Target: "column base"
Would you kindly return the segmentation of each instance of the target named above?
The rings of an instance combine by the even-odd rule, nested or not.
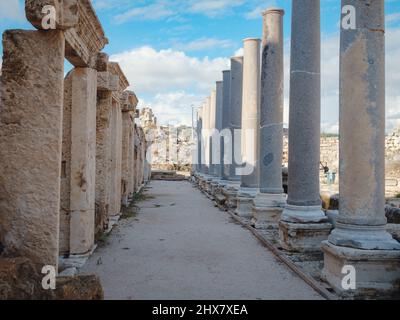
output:
[[[337,246],[332,244],[328,241],[324,241],[322,245],[322,249],[324,253],[324,268],[322,272],[322,277],[332,286],[336,293],[345,298],[375,298],[379,297],[383,298],[388,297],[395,298],[400,298],[400,250],[363,250]],[[345,290],[342,285],[343,278],[349,273],[342,273],[343,266],[353,266],[355,269],[356,290]]]
[[[241,217],[247,218],[251,218],[252,217],[252,213],[253,201],[258,193],[258,189],[254,188],[240,188],[237,194],[237,199],[236,197],[237,204],[236,211],[235,209],[235,214]]]
[[[253,218],[252,223],[254,227],[262,229],[267,228],[277,228],[283,211],[286,204],[287,194],[271,194],[259,193],[253,201],[252,214]]]
[[[297,223],[323,223],[328,221],[327,217],[323,211],[321,206],[301,206],[287,205],[284,210],[282,214],[282,220],[286,222]]]
[[[337,222],[335,230],[334,229],[329,238],[329,242],[337,246],[365,250],[400,250],[400,243],[393,238],[391,234],[387,232],[386,226],[367,226],[344,224]]]
[[[214,199],[218,191],[219,185],[221,182],[222,181],[218,178],[214,178],[210,183],[210,195],[214,197]]]
[[[321,250],[321,243],[327,239],[332,229],[332,225],[328,222],[324,223],[295,223],[283,221],[281,220],[279,223],[279,233],[280,243],[283,249],[292,252],[317,252]]]
[[[225,206],[229,209],[236,209],[237,207],[237,194],[240,188],[240,182],[232,181],[228,181],[228,183],[223,187],[221,191],[225,198]]]
[[[224,206],[227,199],[223,192],[223,189],[227,186],[228,182],[227,180],[220,180],[217,186],[216,192],[215,193],[214,198],[216,202],[219,206]]]

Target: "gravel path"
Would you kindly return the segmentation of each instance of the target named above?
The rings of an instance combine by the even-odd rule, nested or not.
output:
[[[105,292],[105,299],[132,299],[136,300],[169,299],[199,300],[220,299],[244,300],[251,299],[322,299],[314,290],[284,265],[276,260],[274,256],[253,237],[250,232],[237,224],[225,213],[214,207],[212,202],[187,182],[168,182],[154,181],[149,184],[147,194],[153,198],[139,203],[140,211],[136,217],[121,221],[119,225],[112,233],[106,246],[99,248],[80,273],[94,273],[100,276]]]

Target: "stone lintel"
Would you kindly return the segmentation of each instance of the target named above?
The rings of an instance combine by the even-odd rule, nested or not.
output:
[[[118,91],[119,89],[119,78],[115,75],[107,71],[103,71],[105,72],[98,72],[97,75],[97,90],[100,91]]]
[[[134,112],[136,111],[136,107],[138,103],[138,99],[136,95],[133,91],[127,91],[124,91],[121,96],[121,103],[122,111],[125,112]]]
[[[101,24],[95,12],[90,0],[80,0],[77,7],[78,23],[72,28],[70,28],[65,31],[66,43],[66,57],[75,67],[88,67],[95,68],[97,63],[97,58],[98,54],[105,46],[108,42]]]
[[[96,70],[99,72],[104,72],[108,71],[109,57],[109,55],[103,52],[99,52],[97,56],[96,66]]]
[[[43,19],[48,15],[48,11],[43,10],[45,6],[51,6],[55,8],[56,14],[56,29],[65,30],[77,26],[79,22],[78,7],[78,0],[25,0],[25,12],[27,20],[37,29],[43,29],[42,24]]]
[[[129,83],[118,62],[109,62],[108,68],[111,73],[119,77],[119,90],[121,93],[129,87]]]

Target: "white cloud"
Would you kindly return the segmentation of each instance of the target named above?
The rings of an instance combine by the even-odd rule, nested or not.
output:
[[[199,105],[202,99],[208,95],[216,81],[222,79],[222,70],[229,68],[229,59],[223,58],[210,59],[207,57],[201,59],[192,57],[181,51],[171,49],[156,51],[153,47],[145,46],[136,49],[111,56],[110,60],[119,62],[131,85],[131,89],[135,91],[140,99],[145,96],[145,103],[164,114],[159,116],[160,121],[164,122],[171,119],[171,116],[167,116],[168,110],[173,110],[181,121],[188,121],[187,107],[192,104]]]
[[[0,20],[22,21],[24,21],[25,17],[23,10],[23,8],[21,8],[19,0],[1,0],[0,3]]]
[[[204,96],[192,94],[185,91],[179,91],[175,92],[171,92],[163,94],[157,94],[153,99],[145,100],[141,100],[138,106],[140,108],[147,106],[150,106],[161,124],[180,125],[191,125],[192,113],[192,106],[196,107],[200,104],[204,97]]]

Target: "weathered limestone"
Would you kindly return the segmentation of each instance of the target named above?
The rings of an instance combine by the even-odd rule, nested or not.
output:
[[[203,161],[204,153],[202,140],[203,120],[203,112],[204,106],[198,109],[197,120],[197,174],[201,174],[203,171]]]
[[[283,9],[268,9],[263,13],[264,21],[262,48],[261,98],[260,113],[260,152],[259,156],[260,172],[260,190],[253,202],[253,221],[256,227],[260,227],[266,225],[277,225],[286,202],[286,197],[282,185],[283,130],[283,85],[284,81],[283,36]]]
[[[223,96],[223,81],[217,81],[216,84],[215,109],[215,128],[212,132],[212,158],[214,177],[210,185],[210,191],[211,195],[215,197],[218,190],[222,178],[221,151],[221,136],[220,134],[222,130],[222,118]]]
[[[4,50],[0,90],[1,96],[0,122],[0,242],[3,249],[3,256],[21,256],[29,259],[39,268],[48,265],[58,267],[61,153],[62,137],[64,56],[65,39],[62,31],[54,30],[45,32],[13,30],[3,33],[3,46]]]
[[[119,77],[119,89],[120,90],[113,92],[112,102],[111,125],[111,135],[112,139],[111,144],[111,185],[112,183],[110,206],[110,212],[111,216],[115,216],[119,215],[121,210],[122,188],[122,121],[121,100],[120,100],[122,93],[129,85],[129,84],[118,63],[110,62],[109,65],[109,71],[114,75]]]
[[[220,133],[220,139],[219,176],[220,178],[218,182],[217,189],[214,196],[216,201],[219,205],[224,205],[227,199],[223,192],[223,190],[229,182],[229,169],[232,162],[232,142],[231,131],[229,127],[230,114],[230,96],[231,74],[230,70],[224,70],[223,73],[223,80],[221,86],[221,99],[219,131]]]
[[[65,40],[65,56],[75,67],[86,67],[95,68],[97,61],[97,55],[105,46],[108,42],[103,29],[90,0],[25,0],[25,9],[27,18],[37,30],[43,29],[42,21],[46,14],[41,11],[45,5],[52,5],[56,10],[56,28],[64,30]]]
[[[96,131],[96,103],[97,81],[97,71],[89,68],[74,68],[67,76],[65,81],[63,135],[62,184],[62,192],[60,237],[62,241],[60,253],[64,254],[79,255],[86,254],[92,250],[94,243],[95,205]]]
[[[96,143],[96,186],[95,209],[95,226],[97,235],[108,229],[109,225],[108,219],[111,214],[111,196],[112,184],[111,157],[112,139],[111,130],[112,108],[113,93],[119,90],[119,77],[108,71],[108,60],[104,64],[98,65],[97,92]]]
[[[236,171],[241,161],[241,138],[240,131],[242,124],[242,106],[243,94],[242,96],[243,88],[243,57],[232,57],[231,61],[230,100],[230,109],[228,123],[229,128],[231,132],[232,142],[231,157],[232,155],[232,162],[229,168],[229,181],[222,190],[222,194],[226,197],[225,206],[230,209],[235,209],[237,205],[237,194],[240,187],[241,178]]]
[[[216,124],[215,129],[216,127],[215,135],[216,133],[216,138],[214,139],[215,143],[215,147],[213,151],[213,158],[215,165],[215,173],[218,178],[221,179],[223,175],[223,169],[221,159],[223,156],[221,142],[221,133],[223,129],[222,119],[223,115],[223,81],[217,81],[216,84]]]
[[[260,39],[249,38],[244,40],[243,84],[242,121],[242,133],[241,140],[242,160],[245,167],[240,169],[241,173],[241,185],[237,197],[237,205],[236,214],[243,217],[252,217],[252,202],[258,191],[259,183],[258,153],[259,133],[260,86],[260,65],[261,61],[260,56]]]
[[[204,111],[203,109],[204,115],[203,114],[204,120],[203,130],[204,148],[204,153],[205,157],[204,162],[204,174],[207,175],[210,173],[210,140],[209,136],[210,120],[210,113],[211,97],[207,97],[205,102]]]
[[[133,195],[134,191],[134,185],[133,187],[134,179],[134,166],[133,161],[134,149],[134,121],[135,117],[136,107],[138,103],[138,99],[134,93],[130,91],[125,91],[122,96],[122,119],[123,123],[122,154],[122,202],[124,206],[128,206],[129,202],[129,198]]]
[[[214,151],[215,141],[214,143],[215,137],[216,124],[217,118],[217,92],[216,85],[215,87],[211,92],[210,98],[209,119],[209,124],[208,128],[209,132],[209,139],[210,141],[209,146],[210,150],[209,159],[209,174],[215,177],[216,175],[216,167],[214,159],[215,157],[213,153]]]
[[[241,56],[239,57],[231,57],[231,88],[230,107],[231,111],[229,114],[229,127],[231,131],[233,141],[232,156],[232,164],[229,171],[229,181],[240,182],[241,178],[236,171],[242,160],[240,159],[236,159],[235,154],[239,155],[241,159],[241,155],[241,134],[235,134],[235,131],[241,130],[242,126],[242,115],[243,93],[243,57]]]
[[[327,281],[342,295],[361,295],[377,291],[379,293],[389,293],[400,289],[400,244],[386,231],[385,204],[385,61],[385,31],[384,0],[366,1],[342,0],[342,6],[351,5],[357,10],[356,29],[341,29],[340,77],[340,210],[335,229],[323,246],[325,261],[323,273]],[[345,291],[341,285],[343,276],[342,269],[344,265],[352,265],[356,272],[356,290]]]
[[[232,147],[233,149],[233,141],[231,133],[230,124],[231,102],[231,70],[223,70],[223,83],[222,88],[223,92],[222,103],[221,134],[222,138],[221,149],[221,155],[220,160],[222,168],[221,169],[221,176],[224,181],[229,180],[230,168],[232,162],[233,156]]]
[[[326,239],[329,234],[331,227],[322,209],[322,203],[320,197],[319,169],[320,153],[320,114],[321,110],[320,45],[320,1],[297,0],[292,2],[292,32],[290,96],[289,135],[289,159],[288,204],[283,213],[280,223],[280,238],[282,246],[287,250],[300,251],[308,251],[319,250],[321,242]]]

